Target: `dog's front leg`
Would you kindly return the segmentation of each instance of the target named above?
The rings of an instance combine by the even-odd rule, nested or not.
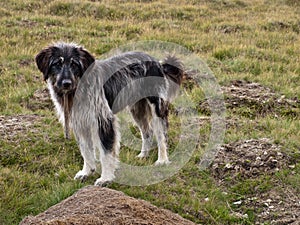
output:
[[[94,156],[94,149],[92,136],[92,132],[89,128],[80,130],[76,129],[75,136],[79,144],[80,151],[84,161],[84,164],[82,170],[78,171],[74,178],[75,180],[79,180],[83,181],[96,170],[96,160]]]
[[[74,178],[76,180],[78,180],[85,181],[87,177],[95,171],[96,170],[89,165],[88,164],[86,161],[87,160],[84,160],[84,164],[82,170],[81,170],[78,172],[77,173]]]

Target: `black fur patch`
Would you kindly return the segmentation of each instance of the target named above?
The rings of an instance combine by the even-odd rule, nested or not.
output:
[[[100,139],[102,144],[104,148],[104,152],[107,153],[111,153],[115,140],[116,137],[114,136],[116,135],[113,124],[114,120],[113,118],[106,121],[100,118],[98,118],[98,129]]]
[[[154,93],[158,96],[160,91],[162,87],[162,83],[152,83],[153,86],[146,88],[146,84],[144,84],[145,80],[140,79],[146,77],[164,77],[163,69],[159,63],[153,58],[149,58],[153,61],[142,61],[139,63],[132,63],[121,69],[115,73],[105,82],[104,87],[103,85],[106,98],[111,109],[115,99],[122,89],[128,85],[135,80],[139,80],[140,84],[140,88],[144,88],[141,90],[134,90],[137,92],[142,91],[145,93],[149,92]],[[117,60],[114,57],[113,60]],[[129,54],[131,53],[126,53]]]

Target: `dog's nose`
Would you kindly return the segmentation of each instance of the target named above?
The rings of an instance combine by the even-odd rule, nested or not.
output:
[[[63,89],[64,88],[68,88],[72,85],[72,81],[69,79],[64,79],[62,82]]]

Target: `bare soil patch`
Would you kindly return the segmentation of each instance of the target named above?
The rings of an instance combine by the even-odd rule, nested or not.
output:
[[[221,146],[215,159],[211,167],[212,169],[213,175],[221,181],[229,177],[231,178],[231,180],[257,177],[261,175],[269,174],[273,174],[278,171],[284,168],[293,167],[295,162],[292,162],[291,158],[287,154],[282,151],[280,146],[273,143],[268,138],[263,138],[261,139],[253,139],[240,141],[228,144],[225,144]]]
[[[261,85],[262,84],[240,80],[234,80],[227,86],[221,87],[226,97],[226,102],[228,108],[247,106],[257,110],[257,113],[261,114],[265,114],[269,112],[276,112],[277,109],[287,109],[291,114],[295,110],[299,109],[300,105],[300,101],[296,98],[292,99],[288,99],[283,95],[278,94],[274,92],[269,88]]]
[[[192,225],[193,223],[167,210],[161,209],[143,200],[138,200],[127,196],[121,192],[106,188],[102,188],[94,186],[87,186],[76,193],[72,196],[66,199],[60,203],[51,207],[46,211],[34,217],[30,216],[26,217],[19,225],[38,225],[42,224],[53,225],[82,225],[80,224],[91,225],[154,225]]]
[[[211,172],[219,185],[233,185],[242,180],[256,178],[263,175],[272,175],[276,172],[288,168],[293,169],[296,162],[293,159],[283,152],[280,145],[275,144],[270,140],[266,138],[255,139],[240,141],[222,145],[219,150],[214,161],[210,167]],[[237,209],[234,210],[238,215],[242,215],[245,213],[245,209],[251,208],[257,211],[257,223],[269,221],[272,224],[300,224],[300,219],[299,215],[300,209],[300,199],[296,191],[289,187],[281,187],[279,181],[277,185],[270,190],[263,192],[258,191],[244,199],[239,200],[233,203]]]
[[[24,115],[4,116],[0,116],[0,135],[2,139],[10,141],[15,141],[20,135],[25,134],[28,132],[32,133],[36,131],[34,127],[35,125],[41,118],[39,115],[33,114],[31,115]]]
[[[269,88],[262,85],[258,83],[241,80],[233,80],[227,85],[221,87],[222,92],[223,91],[226,108],[236,111],[244,107],[244,111],[239,113],[248,116],[265,115],[271,113],[275,115],[279,115],[300,116],[300,100],[297,98],[290,99],[283,95],[276,93]],[[209,112],[209,106],[207,101],[202,101],[204,102],[200,102],[199,109],[205,112]]]
[[[50,97],[49,90],[46,88],[42,88],[44,89],[39,89],[35,91],[32,97],[31,97],[23,103],[24,106],[29,109],[33,111],[47,109],[51,110],[54,108]]]
[[[294,190],[288,187],[281,187],[278,184],[278,186],[269,191],[248,197],[247,199],[241,200],[241,207],[245,209],[253,208],[257,210],[257,214],[256,224],[261,224],[264,222],[269,222],[274,225],[284,225],[288,224],[293,225],[300,225],[300,219],[299,215],[300,209],[300,203],[299,194]],[[241,213],[244,209],[240,209]],[[279,186],[281,189],[281,191],[279,190]],[[239,209],[236,210],[239,211]]]

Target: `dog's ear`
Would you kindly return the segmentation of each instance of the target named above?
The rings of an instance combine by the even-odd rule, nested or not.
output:
[[[38,69],[42,72],[44,76],[44,80],[46,81],[47,80],[49,76],[48,72],[50,67],[51,61],[50,63],[51,57],[52,55],[55,47],[53,46],[51,46],[44,49],[40,52],[37,55],[35,59]]]
[[[80,59],[83,69],[84,73],[89,67],[89,66],[95,62],[95,60],[94,56],[93,56],[86,50],[81,47],[77,50],[79,51]]]

